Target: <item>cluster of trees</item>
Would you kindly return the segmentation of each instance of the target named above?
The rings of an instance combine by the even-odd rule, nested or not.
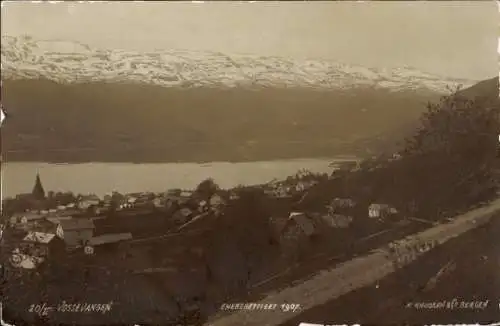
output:
[[[427,189],[435,189],[430,197],[448,206],[460,201],[466,206],[481,201],[491,199],[496,193],[497,184],[498,158],[500,123],[499,117],[500,109],[498,99],[482,98],[478,97],[472,100],[457,92],[450,96],[444,97],[439,104],[429,104],[428,111],[423,115],[420,128],[416,133],[414,137],[408,140],[403,155],[421,171],[419,179],[427,184]],[[422,193],[427,191],[418,185],[416,190]]]
[[[472,92],[458,88],[437,102],[429,103],[418,124],[418,128],[408,137],[401,142],[396,157],[392,151],[361,161],[360,170],[334,174],[335,178],[322,183],[310,191],[306,199],[301,203],[301,207],[319,207],[334,196],[347,196],[355,198],[359,203],[384,202],[393,204],[404,214],[416,215],[428,219],[436,219],[453,215],[494,197],[498,188],[499,154],[500,147],[499,140],[500,127],[498,91],[482,96],[478,96]]]
[[[220,216],[210,226],[204,237],[204,250],[202,259],[205,265],[207,286],[200,305],[216,305],[224,302],[237,295],[243,295],[246,291],[253,273],[264,263],[264,255],[269,252],[270,244],[269,220],[270,214],[266,196],[261,189],[253,187],[240,187],[234,190],[238,195],[238,199],[231,202]],[[213,179],[208,179],[201,182],[195,190],[194,195],[200,198],[208,198],[221,189]]]
[[[78,197],[71,192],[60,192],[48,191],[46,196],[44,200],[40,201],[38,200],[34,201],[32,197],[21,197],[5,199],[2,202],[3,205],[2,210],[2,215],[8,216],[16,212],[21,212],[27,209],[51,209],[55,208],[60,205],[65,205],[76,202]]]
[[[437,217],[441,214],[452,213],[467,209],[471,206],[494,197],[497,189],[499,160],[498,159],[500,123],[499,116],[500,111],[498,99],[483,97],[469,98],[458,89],[450,95],[444,96],[439,103],[428,103],[426,112],[420,118],[420,126],[412,136],[406,139],[398,160],[374,160],[364,166],[371,169],[375,166],[380,167],[371,172],[376,178],[379,195],[401,206],[412,205],[411,212],[424,215],[428,218]]]
[[[76,196],[71,192],[60,192],[48,191],[47,194],[47,198],[46,198],[48,205],[52,206],[65,205],[76,202],[77,196]]]

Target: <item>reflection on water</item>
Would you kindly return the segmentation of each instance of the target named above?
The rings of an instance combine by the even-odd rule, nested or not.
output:
[[[19,162],[5,163],[2,167],[2,197],[9,197],[21,193],[31,192],[37,171],[39,172],[45,189],[56,191],[71,191],[75,193],[94,193],[101,196],[112,191],[118,191],[123,193],[145,191],[161,192],[171,188],[183,188],[190,189],[195,187],[203,180],[209,177],[213,178],[222,188],[230,188],[240,184],[245,185],[264,183],[268,182],[275,178],[285,178],[296,173],[301,169],[306,169],[312,172],[331,172],[329,165],[332,161],[327,159],[303,159],[299,160],[250,162],[235,163],[215,162],[209,164],[187,163],[136,164],[128,163],[104,163],[70,164],[28,163]]]

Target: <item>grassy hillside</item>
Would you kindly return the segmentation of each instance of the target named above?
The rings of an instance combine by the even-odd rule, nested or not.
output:
[[[361,142],[379,135],[389,135],[417,118],[425,109],[425,102],[433,98],[433,94],[418,94],[414,92],[393,92],[371,89],[361,89],[345,91],[318,91],[307,89],[190,89],[166,88],[148,85],[99,83],[64,85],[45,80],[5,80],[2,89],[2,103],[11,116],[3,129],[3,150],[6,160],[36,160],[65,162],[110,161],[154,162],[231,160],[235,161],[309,157],[322,157],[343,154],[361,154],[374,144]]]

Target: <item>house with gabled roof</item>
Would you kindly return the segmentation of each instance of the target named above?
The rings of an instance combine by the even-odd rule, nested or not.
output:
[[[68,247],[78,247],[82,246],[90,240],[93,236],[95,227],[92,219],[84,218],[74,218],[72,219],[64,220],[60,220],[61,231],[64,241]]]
[[[280,245],[283,252],[287,256],[291,255],[296,257],[302,253],[304,249],[308,247],[310,239],[317,233],[316,227],[312,219],[303,212],[291,212],[281,232]]]
[[[26,254],[33,257],[45,258],[49,256],[49,255],[54,256],[61,255],[64,251],[65,246],[63,241],[53,233],[49,233],[37,232],[31,231],[24,237],[20,245],[21,251]]]
[[[209,200],[209,203],[211,207],[219,207],[225,205],[226,203],[223,197],[220,195],[216,193],[211,196]]]
[[[289,216],[285,230],[288,228],[296,228],[302,233],[307,236],[309,236],[313,235],[315,231],[315,227],[313,222],[312,221],[305,213],[299,212],[292,212]]]
[[[387,204],[382,204],[374,203],[369,205],[368,210],[368,214],[369,218],[377,219],[381,219],[382,220],[387,217],[391,215],[394,215],[398,213],[397,209]]]

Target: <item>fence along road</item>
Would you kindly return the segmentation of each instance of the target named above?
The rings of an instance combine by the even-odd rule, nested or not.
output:
[[[337,298],[356,289],[372,284],[395,271],[393,260],[388,255],[384,246],[363,257],[359,257],[339,265],[331,269],[322,271],[317,275],[302,283],[279,291],[269,293],[267,297],[257,303],[278,304],[278,310],[256,310],[250,311],[240,310],[228,315],[217,315],[204,325],[211,326],[272,326],[281,324],[307,310]],[[455,217],[450,223],[442,224],[418,233],[412,236],[422,240],[436,241],[438,245],[443,243],[464,233],[488,222],[492,216],[500,210],[500,198],[485,206]],[[296,311],[280,311],[279,306],[284,303],[300,304],[301,309]],[[407,259],[406,264],[412,261]],[[413,260],[419,258],[414,256]]]

